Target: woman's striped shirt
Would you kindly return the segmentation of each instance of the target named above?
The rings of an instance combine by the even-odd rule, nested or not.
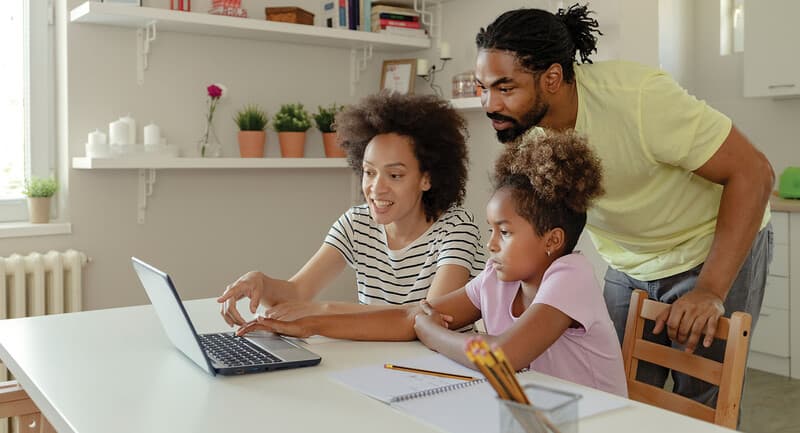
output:
[[[347,263],[355,269],[359,304],[389,304],[396,305],[412,303],[425,299],[437,267],[452,264],[462,266],[469,270],[470,279],[482,272],[485,258],[479,230],[472,215],[464,209],[457,207],[451,208],[435,221],[423,235],[401,250],[389,250],[384,227],[372,219],[367,204],[351,207],[333,224],[324,242],[340,251]]]

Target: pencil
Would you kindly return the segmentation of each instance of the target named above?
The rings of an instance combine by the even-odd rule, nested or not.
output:
[[[387,363],[383,366],[387,369],[409,372],[447,378],[469,381],[475,380],[476,378],[469,376],[428,370],[410,367],[396,365],[394,364]]]

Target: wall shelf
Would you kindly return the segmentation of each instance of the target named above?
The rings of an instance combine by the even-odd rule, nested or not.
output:
[[[73,169],[89,170],[124,169],[138,170],[137,207],[137,222],[142,225],[145,221],[147,205],[147,198],[152,195],[156,179],[156,169],[256,169],[260,168],[277,169],[349,168],[345,158],[166,158],[156,157],[100,158],[74,157],[72,163]],[[350,197],[355,197],[355,182]]]
[[[451,104],[454,109],[461,111],[474,111],[483,110],[481,103],[480,97],[470,97],[466,98],[455,98],[450,100]]]
[[[142,86],[144,79],[144,71],[148,69],[150,46],[157,40],[157,32],[173,32],[318,46],[351,49],[351,94],[354,94],[359,72],[365,68],[365,62],[371,58],[373,50],[384,52],[405,52],[431,48],[430,38],[410,37],[271,21],[224,16],[195,12],[184,12],[167,9],[88,1],[70,10],[70,20],[74,23],[113,26],[135,29],[137,50],[137,83]]]
[[[346,158],[159,158],[155,157],[135,158],[100,158],[74,157],[71,165],[75,169],[229,169],[252,168],[272,168],[281,169],[304,168],[348,168]]]
[[[175,32],[310,45],[344,48],[362,48],[371,44],[375,50],[393,52],[411,51],[430,48],[430,40],[426,38],[409,37],[295,24],[245,18],[222,16],[196,12],[185,12],[149,7],[134,7],[126,5],[88,1],[71,10],[70,17],[71,21],[77,23],[96,24],[132,28],[136,29],[143,28],[155,22],[160,32]]]

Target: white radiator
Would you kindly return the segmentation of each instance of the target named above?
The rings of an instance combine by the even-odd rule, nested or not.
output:
[[[32,253],[24,256],[16,254],[6,257],[0,257],[0,319],[15,318],[80,311],[82,304],[82,268],[87,262],[86,254],[73,250],[68,250],[64,252],[50,251],[44,254]],[[0,424],[0,433],[8,431],[20,431],[17,425],[10,426],[3,420]],[[0,381],[8,380],[8,373],[4,365],[0,364]]]

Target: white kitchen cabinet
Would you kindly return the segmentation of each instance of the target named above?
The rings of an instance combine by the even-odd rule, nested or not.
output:
[[[800,378],[800,204],[795,201],[774,198],[772,202],[772,222],[774,233],[774,257],[770,269],[759,319],[752,335],[748,367],[795,378]]]
[[[779,97],[800,96],[800,61],[795,54],[797,50],[796,43],[797,38],[794,32],[796,18],[800,12],[800,3],[796,0],[759,0],[745,2],[744,67],[744,97]]]

